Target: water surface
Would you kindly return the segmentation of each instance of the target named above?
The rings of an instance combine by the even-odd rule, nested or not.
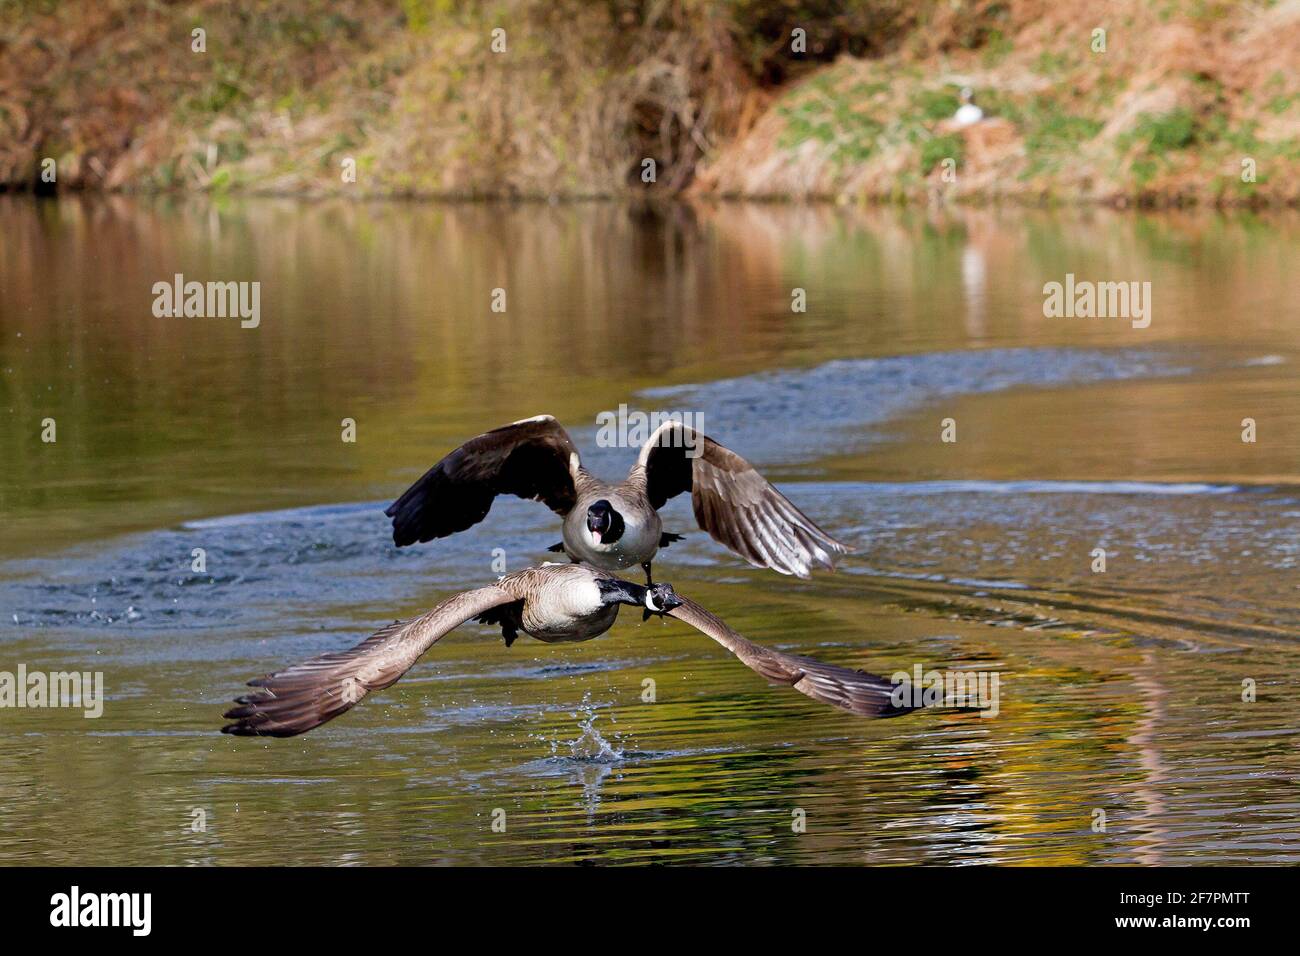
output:
[[[467,206],[0,199],[0,669],[103,670],[109,701],[96,721],[71,710],[0,710],[0,861],[59,863],[1109,863],[1293,862],[1299,858],[1297,665],[1300,661],[1300,219],[1247,217],[833,210],[754,206],[636,211],[614,206]],[[969,667],[1000,674],[1000,715],[940,711],[869,723],[766,684],[684,625],[626,616],[599,641],[552,647],[470,625],[445,638],[404,680],[318,732],[288,741],[237,740],[216,734],[222,709],[246,679],[301,657],[347,646],[389,621],[546,555],[559,527],[539,504],[502,500],[479,528],[435,545],[395,550],[381,508],[451,446],[493,425],[545,411],[561,416],[597,471],[621,472],[633,451],[596,447],[595,414],[620,405],[702,413],[709,432],[756,462],[826,529],[857,546],[838,574],[802,582],[751,569],[693,528],[685,502],[670,505],[668,526],[689,536],[661,555],[655,570],[756,641],[874,671]],[[1153,281],[1153,324],[1042,317],[1042,285],[1065,276]],[[153,317],[151,286],[174,275],[262,282],[262,323]],[[56,419],[58,442],[41,442],[42,419]],[[1242,418],[1255,419],[1259,441],[1241,442]],[[806,290],[808,312],[791,312],[792,290]],[[342,419],[356,421],[357,442],[341,442]],[[506,313],[490,311],[495,288],[507,290]],[[193,548],[205,549],[206,572],[191,570]],[[958,441],[939,440],[949,417]]]

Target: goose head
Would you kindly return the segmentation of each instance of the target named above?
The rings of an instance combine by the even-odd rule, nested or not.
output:
[[[644,603],[647,610],[654,613],[663,614],[682,605],[682,601],[676,594],[672,586],[666,583],[652,584],[646,588]]]
[[[621,537],[625,529],[622,517],[606,499],[600,499],[588,507],[586,524],[593,544],[597,545],[614,543]]]

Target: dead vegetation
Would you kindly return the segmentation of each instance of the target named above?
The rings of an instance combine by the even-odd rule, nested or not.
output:
[[[41,160],[57,161],[57,188],[243,190],[275,193],[557,198],[655,193],[851,200],[1015,199],[1160,204],[1297,202],[1300,187],[1300,0],[1099,0],[1082,6],[1034,0],[879,0],[855,5],[822,0],[519,0],[467,4],[443,0],[295,0],[254,8],[228,0],[113,0],[75,5],[46,0],[10,0],[0,5],[0,187],[41,188]],[[960,131],[948,123],[962,86],[971,85],[988,119]],[[192,30],[205,30],[206,52],[192,52]],[[1105,29],[1105,51],[1094,50],[1096,28]],[[801,50],[790,42],[796,25],[805,32]],[[356,182],[342,174],[354,162]]]
[[[697,178],[697,190],[730,196],[981,201],[1002,198],[1154,205],[1295,203],[1300,200],[1300,6],[1300,0],[1273,3],[1145,2],[1110,0],[1080,6],[1026,0],[981,5],[973,18],[946,6],[913,42],[877,60],[842,59],[784,92],[755,127],[710,158]],[[948,125],[963,86],[972,86],[987,119],[959,131]],[[972,23],[983,21],[972,43]]]

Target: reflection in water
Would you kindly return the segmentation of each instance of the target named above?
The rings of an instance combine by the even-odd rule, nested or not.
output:
[[[986,302],[985,297],[986,267],[982,252],[973,245],[969,245],[963,250],[961,264],[962,283],[966,298],[965,327],[967,334],[974,340],[979,340],[985,337]]]
[[[0,861],[63,863],[426,863],[591,862],[902,863],[1293,862],[1300,857],[1294,814],[1300,506],[1300,331],[1296,217],[871,209],[734,205],[652,208],[70,199],[55,203],[0,197],[0,667],[103,669],[109,701],[97,722],[62,711],[0,713]],[[474,531],[423,548],[394,550],[380,506],[452,445],[493,425],[544,411],[562,416],[599,470],[626,464],[628,450],[594,448],[594,413],[623,403],[698,409],[720,438],[754,459],[819,523],[858,546],[839,574],[797,582],[747,568],[695,530],[685,501],[669,508],[671,581],[757,641],[882,673],[924,666],[996,670],[1003,678],[999,718],[941,712],[867,723],[772,688],[687,628],[627,615],[600,641],[554,648],[469,626],[448,637],[404,680],[336,723],[295,741],[235,741],[215,733],[227,701],[247,678],[281,663],[350,644],[375,626],[490,578],[496,547],[512,569],[545,557],[554,517],[532,502],[501,501]],[[1156,303],[1151,328],[1043,318],[1041,287],[1069,272],[1091,279],[1151,279]],[[262,325],[153,318],[151,286],[174,275],[262,282]],[[1089,828],[1094,807],[1116,808],[1103,835]],[[938,442],[937,422],[957,419],[959,442]],[[1259,681],[1259,702],[1239,702],[1243,675]],[[1258,420],[1261,441],[1242,444],[1239,422]],[[39,441],[43,418],[58,420],[58,443]],[[357,443],[340,442],[341,419],[357,421]],[[791,311],[791,289],[807,289],[808,312]],[[489,310],[494,288],[508,290],[507,312]],[[1090,570],[1095,547],[1108,550],[1106,574]],[[208,830],[191,830],[193,809],[206,810]]]
[[[1160,825],[1166,809],[1160,789],[1164,783],[1165,773],[1159,753],[1159,729],[1162,716],[1165,692],[1159,682],[1154,655],[1149,649],[1142,654],[1142,668],[1134,675],[1134,685],[1140,694],[1146,715],[1130,739],[1133,746],[1137,751],[1143,775],[1135,794],[1143,809],[1137,816],[1149,834],[1135,845],[1138,862],[1148,865],[1157,865],[1161,862],[1159,849],[1167,836]]]

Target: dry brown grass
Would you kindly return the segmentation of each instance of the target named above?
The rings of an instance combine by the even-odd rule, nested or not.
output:
[[[841,60],[780,97],[748,132],[710,158],[697,180],[700,191],[733,196],[859,199],[1074,200],[1153,204],[1212,203],[1296,203],[1300,198],[1300,40],[1300,0],[1234,3],[1103,0],[1085,5],[1011,0],[1000,5],[999,33],[975,49],[952,40],[970,26],[954,7],[940,7],[913,43],[880,60]],[[973,85],[991,119],[958,133],[946,128],[934,105],[964,85]],[[955,182],[946,182],[934,156],[951,155],[961,163]],[[1107,29],[1106,53],[1089,49],[1093,28]],[[1257,163],[1257,182],[1242,182],[1242,159]]]
[[[1295,202],[1300,192],[1300,0],[1095,0],[1084,6],[1036,0],[878,1],[852,8],[820,0],[516,0],[463,4],[442,0],[288,0],[251,13],[232,0],[108,0],[92,5],[12,0],[0,7],[0,187],[32,185],[43,156],[58,159],[59,188],[246,190],[298,194],[561,197],[696,193],[777,198],[980,200],[1001,198],[1130,202]],[[959,85],[974,85],[992,121],[959,133],[942,124]],[[806,58],[786,50],[790,20],[808,23],[813,46]],[[208,53],[190,52],[190,29],[208,30]],[[1092,28],[1108,29],[1106,54],[1089,51]],[[507,30],[508,54],[490,51],[490,30]],[[1259,164],[1256,184],[1240,181],[1245,156]],[[642,183],[639,175],[645,158],[656,162],[656,183]],[[941,159],[960,162],[956,183],[943,180]],[[357,161],[358,182],[343,183],[342,160]]]
[[[255,100],[308,94],[327,78],[374,47],[400,27],[400,13],[386,0],[301,0],[260,7],[220,0],[173,3],[114,0],[75,4],[38,0],[14,0],[0,5],[0,184],[27,185],[34,181],[41,158],[57,160],[59,187],[202,185],[212,172],[204,168],[209,143],[201,142],[197,153],[187,152],[187,136],[220,116],[234,118]],[[207,31],[207,53],[191,52],[191,30],[199,26]]]

